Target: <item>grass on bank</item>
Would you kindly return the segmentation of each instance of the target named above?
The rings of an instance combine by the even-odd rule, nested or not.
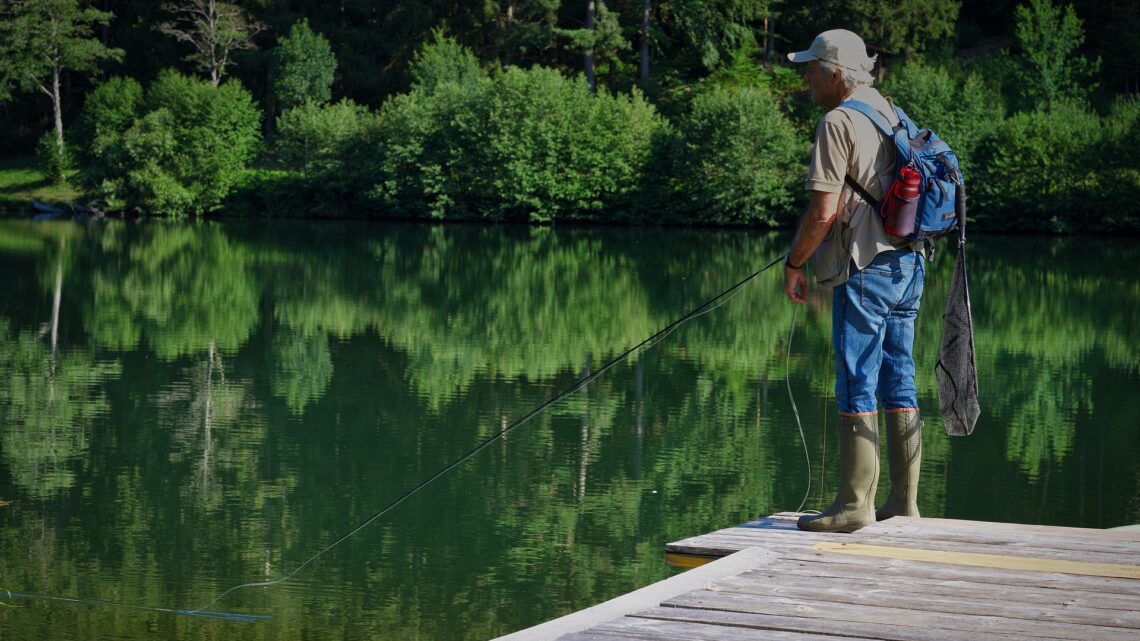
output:
[[[79,201],[83,193],[71,183],[54,183],[37,167],[38,163],[33,156],[0,160],[0,208],[9,209],[29,209],[32,199],[52,204],[64,206]]]

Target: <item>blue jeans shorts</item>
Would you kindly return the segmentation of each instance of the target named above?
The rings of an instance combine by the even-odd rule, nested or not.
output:
[[[914,380],[915,368],[912,352],[915,325],[924,283],[924,259],[921,253],[909,250],[881,252],[863,271],[852,266],[850,279],[833,289],[832,331],[837,373],[835,391],[840,413],[859,414],[876,412],[878,400],[887,410],[918,409]]]

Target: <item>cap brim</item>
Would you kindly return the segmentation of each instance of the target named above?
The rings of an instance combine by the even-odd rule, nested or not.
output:
[[[805,63],[818,58],[809,51],[801,51],[787,54],[787,59],[794,63]]]

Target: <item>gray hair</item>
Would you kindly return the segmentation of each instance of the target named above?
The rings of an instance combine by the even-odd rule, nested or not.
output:
[[[837,70],[841,71],[842,79],[845,87],[849,92],[859,86],[872,86],[874,79],[871,72],[877,59],[877,54],[868,58],[862,69],[852,69],[822,59],[818,59],[818,63],[822,71],[826,74],[831,75]]]

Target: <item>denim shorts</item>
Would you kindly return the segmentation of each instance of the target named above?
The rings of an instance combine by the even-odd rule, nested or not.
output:
[[[915,320],[918,312],[924,283],[924,259],[921,253],[909,250],[895,250],[878,254],[862,271],[852,266],[849,280],[833,289],[832,331],[837,373],[835,391],[839,412],[847,414],[871,413],[877,410],[877,400],[887,409],[918,409],[914,380],[915,368],[912,352]]]

